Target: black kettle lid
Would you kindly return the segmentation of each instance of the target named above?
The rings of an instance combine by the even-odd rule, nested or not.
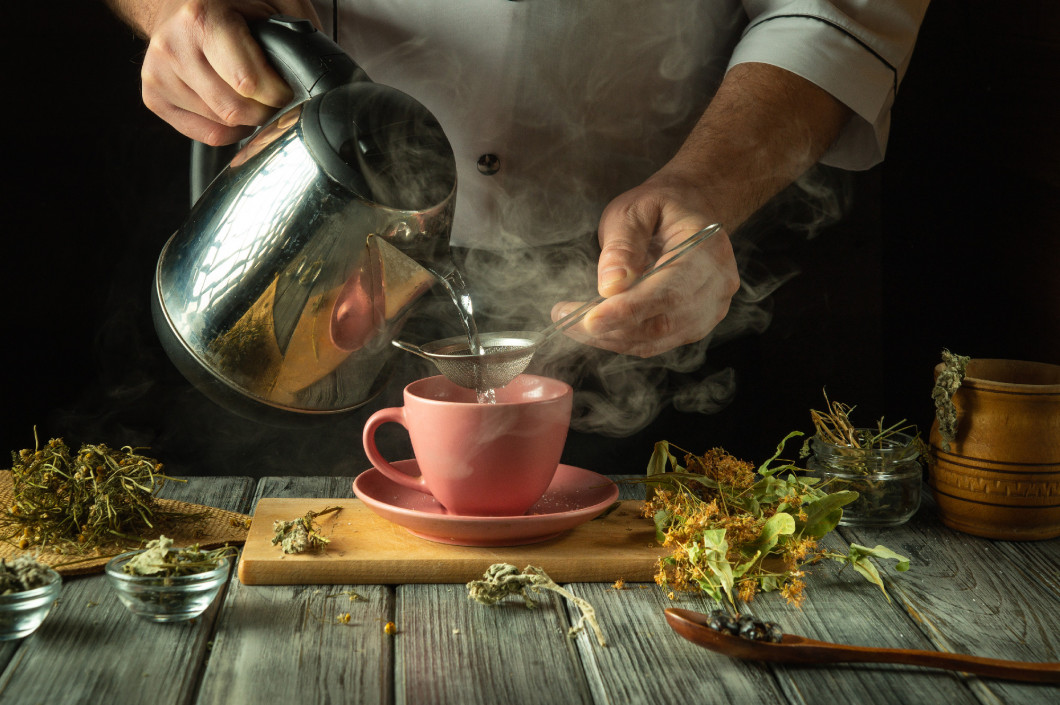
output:
[[[310,100],[303,110],[302,129],[308,146],[318,161],[331,177],[364,199],[386,207],[404,210],[426,210],[444,201],[451,196],[456,184],[456,162],[451,146],[438,120],[418,101],[397,89],[363,80],[335,88]]]
[[[456,167],[452,149],[437,119],[418,101],[398,89],[372,82],[351,57],[307,20],[278,15],[250,24],[251,31],[273,65],[295,92],[295,103],[302,103],[302,133],[314,157],[332,178],[362,198],[387,207],[404,210],[424,210],[445,201],[455,189]]]

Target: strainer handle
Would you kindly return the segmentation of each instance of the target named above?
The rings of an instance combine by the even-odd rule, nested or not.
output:
[[[721,223],[714,223],[700,230],[667,252],[662,254],[668,258],[664,261],[658,262],[639,276],[628,288],[631,288],[653,275],[705,240],[712,236],[722,228]],[[543,342],[557,333],[561,332],[579,322],[590,311],[606,298],[602,296],[598,296],[583,304],[573,311],[545,328],[541,332]]]
[[[563,331],[579,322],[591,310],[606,298],[602,296],[598,296],[593,299],[586,302],[570,313],[540,331],[542,337],[538,344],[542,343],[557,333]]]

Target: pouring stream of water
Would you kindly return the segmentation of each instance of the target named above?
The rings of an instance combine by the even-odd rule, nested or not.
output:
[[[459,267],[454,267],[445,275],[436,275],[444,288],[457,307],[459,317],[466,330],[468,343],[468,350],[477,355],[485,355],[486,351],[481,344],[477,327],[474,317],[473,303],[465,281]],[[496,403],[495,390],[490,386],[483,383],[481,375],[477,375],[475,386],[478,403]]]

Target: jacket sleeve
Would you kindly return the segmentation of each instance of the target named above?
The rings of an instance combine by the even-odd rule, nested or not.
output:
[[[743,0],[749,20],[728,66],[749,62],[770,64],[790,71],[821,87],[852,110],[855,115],[831,148],[821,159],[821,163],[851,170],[868,169],[883,160],[889,132],[891,107],[908,66],[919,29],[928,5],[928,0],[838,0],[834,2],[815,0]]]

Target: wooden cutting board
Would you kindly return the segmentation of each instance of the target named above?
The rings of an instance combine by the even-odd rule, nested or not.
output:
[[[653,582],[658,558],[667,552],[657,544],[653,524],[639,515],[644,502],[627,500],[609,514],[583,524],[555,538],[526,546],[480,548],[449,545],[422,539],[375,514],[358,499],[266,498],[259,500],[238,568],[239,579],[246,585],[461,583],[481,578],[490,565],[500,562],[513,564],[521,569],[530,564],[541,568],[557,582]],[[325,551],[286,555],[272,541],[274,520],[290,520],[332,506],[341,506],[341,511],[318,518],[317,524],[330,541]]]

